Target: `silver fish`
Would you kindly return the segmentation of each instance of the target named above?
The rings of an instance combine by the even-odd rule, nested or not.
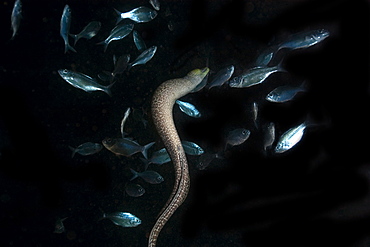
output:
[[[71,22],[71,10],[69,6],[67,5],[65,5],[61,19],[60,26],[60,34],[62,37],[64,41],[65,45],[65,53],[69,50],[76,52],[76,50],[71,46],[70,46],[68,37],[69,37],[70,26]]]
[[[111,84],[107,86],[100,85],[96,80],[84,74],[67,70],[68,69],[60,69],[62,70],[58,70],[59,75],[66,81],[71,85],[75,87],[83,90],[87,92],[98,91],[102,91],[106,93],[111,97],[111,93],[110,89],[114,83]]]
[[[218,72],[210,83],[209,82],[208,89],[209,89],[213,87],[220,86],[221,86],[230,79],[234,72],[234,68],[233,64],[222,69]]]
[[[149,0],[149,2],[155,10],[159,11],[160,9],[160,4],[159,0]]]
[[[266,130],[264,137],[264,151],[268,150],[266,149],[270,147],[271,147],[275,139],[275,126],[273,122],[271,122],[267,125]]]
[[[115,224],[124,227],[135,227],[141,224],[141,220],[133,214],[125,212],[116,212],[107,214],[104,213],[101,219],[109,219]]]
[[[303,123],[295,127],[289,129],[285,132],[283,133],[278,142],[275,148],[275,153],[281,153],[285,152],[295,146],[301,139],[307,126],[306,122],[303,122]]]
[[[322,41],[327,38],[330,34],[328,30],[322,29],[317,29],[319,30],[315,30],[300,32],[292,35],[287,41],[283,42],[279,45],[279,49],[286,48],[290,49],[294,49],[307,48],[316,44]]]
[[[75,148],[74,148],[70,146],[69,147],[72,151],[72,158],[74,157],[75,153],[79,153],[81,155],[85,156],[94,154],[102,150],[102,145],[98,143],[87,142],[85,143],[84,143]]]
[[[226,139],[225,150],[228,144],[232,146],[239,145],[243,143],[248,139],[250,135],[250,131],[246,129],[242,128],[238,128],[229,132]]]
[[[195,108],[195,106],[190,103],[178,100],[176,100],[176,104],[179,106],[180,110],[189,116],[196,118],[197,118],[201,117],[201,113]]]
[[[164,180],[164,179],[160,174],[156,172],[151,170],[147,170],[142,172],[136,172],[135,170],[131,169],[130,169],[133,174],[133,177],[129,180],[131,181],[138,177],[142,178],[142,179],[151,184],[158,184],[163,182]]]
[[[181,142],[185,152],[186,153],[190,155],[200,155],[204,153],[204,151],[200,146],[195,143],[187,141],[183,141]]]
[[[199,157],[198,161],[196,166],[198,170],[205,170],[211,163],[215,158],[223,158],[216,153],[205,153],[200,156]]]
[[[115,10],[116,12],[119,16],[117,20],[117,23],[124,19],[130,19],[137,23],[148,22],[152,20],[157,16],[157,12],[154,10],[147,7],[142,6],[140,7],[139,7],[127,12],[121,12],[117,10]]]
[[[132,62],[128,64],[128,69],[129,69],[137,65],[145,64],[150,60],[151,60],[155,53],[157,49],[157,46],[153,46],[144,51]]]
[[[166,149],[164,148],[161,149],[157,151],[155,151],[149,159],[140,159],[144,162],[145,166],[145,171],[149,165],[150,164],[154,164],[161,165],[171,161],[171,159]]]
[[[264,67],[268,65],[273,58],[275,54],[276,54],[279,49],[279,47],[277,46],[270,46],[268,47],[260,53],[255,62],[255,66],[258,67]]]
[[[116,154],[117,155],[130,156],[136,153],[141,152],[146,160],[147,158],[147,150],[156,142],[152,142],[144,146],[142,146],[138,143],[128,138],[105,138],[102,142],[104,146],[105,147],[110,151]]]
[[[257,102],[253,102],[252,106],[253,120],[254,123],[256,128],[258,128],[258,122],[257,124],[258,114],[258,106]]]
[[[97,21],[92,21],[84,27],[82,31],[78,34],[70,34],[74,39],[74,45],[76,45],[77,41],[81,38],[91,39],[93,37],[97,34],[101,27],[101,22]]]
[[[128,107],[124,114],[124,116],[121,122],[120,128],[122,136],[123,139],[126,134],[124,131],[124,126],[127,120],[127,119],[131,112],[131,108],[129,107]]]
[[[143,50],[147,49],[146,45],[144,41],[137,31],[135,30],[133,30],[133,37],[134,43],[136,47],[139,51],[145,51]]]
[[[230,79],[229,85],[230,87],[241,88],[248,87],[259,84],[263,82],[273,73],[277,72],[284,71],[281,66],[281,62],[277,65],[272,67],[255,67],[249,70],[245,73],[237,77],[234,77],[231,81]]]
[[[19,28],[21,19],[22,19],[22,4],[20,0],[16,0],[14,4],[14,5],[11,16],[11,27],[13,31],[13,33],[11,39],[12,40],[13,40]]]
[[[129,183],[125,186],[125,190],[128,195],[132,197],[138,197],[142,196],[145,192],[145,189],[140,185],[135,183]]]
[[[110,42],[115,40],[119,40],[125,38],[133,29],[134,25],[132,24],[126,24],[122,25],[122,24],[117,26],[111,30],[110,34],[104,41],[97,43],[98,45],[100,44],[104,45],[104,50],[105,52]]]
[[[289,101],[293,99],[297,93],[306,91],[306,88],[305,83],[302,83],[302,85],[297,87],[298,86],[280,86],[271,91],[266,97],[266,100],[273,102],[280,103]]]

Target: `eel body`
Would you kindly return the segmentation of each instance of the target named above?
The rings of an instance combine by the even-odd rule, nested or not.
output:
[[[172,111],[176,100],[189,93],[202,81],[209,71],[208,67],[203,69],[196,69],[188,73],[185,77],[166,81],[159,86],[154,93],[151,106],[152,115],[153,121],[166,149],[170,156],[174,166],[175,172],[175,183],[171,194],[166,204],[163,208],[149,236],[148,247],[155,247],[160,232],[166,223],[176,210],[183,202],[187,196],[190,184],[190,179],[188,170],[188,166],[184,150],[181,144],[181,142],[174,123]]]

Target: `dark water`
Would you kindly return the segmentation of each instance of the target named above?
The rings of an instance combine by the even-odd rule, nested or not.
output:
[[[150,6],[147,1],[23,1],[23,18],[17,36],[11,42],[10,17],[14,1],[0,3],[1,26],[0,49],[0,239],[0,246],[145,246],[149,232],[172,189],[173,171],[171,163],[150,167],[165,177],[165,182],[156,186],[137,180],[147,191],[142,197],[134,198],[125,195],[124,188],[131,175],[129,168],[142,170],[141,153],[129,158],[116,156],[105,149],[92,156],[76,156],[72,159],[68,146],[76,146],[87,141],[100,142],[106,137],[120,137],[120,122],[127,107],[143,111],[148,124],[146,129],[140,120],[130,116],[125,130],[142,145],[156,140],[155,151],[163,147],[151,121],[149,110],[152,93],[161,82],[171,78],[182,77],[190,70],[208,65],[213,73],[233,63],[236,76],[247,69],[270,41],[300,31],[324,28],[330,31],[331,37],[315,47],[292,52],[285,57],[284,66],[289,73],[276,73],[264,84],[245,89],[219,88],[187,95],[184,99],[196,105],[203,115],[201,119],[191,119],[175,108],[174,115],[181,138],[199,143],[209,153],[223,148],[223,138],[229,129],[244,127],[251,130],[251,137],[245,144],[227,150],[224,160],[217,160],[205,171],[196,170],[196,158],[189,157],[192,186],[188,198],[167,224],[160,235],[158,246],[362,246],[370,245],[368,228],[362,226],[370,222],[369,191],[370,182],[369,139],[369,6],[367,1],[162,1],[157,19],[148,23],[134,24],[148,46],[157,45],[158,49],[153,59],[145,65],[137,66],[121,76],[112,89],[112,98],[101,92],[86,93],[67,84],[57,73],[58,69],[72,69],[95,77],[103,71],[113,71],[112,56],[130,53],[133,59],[139,54],[130,35],[121,41],[112,41],[106,53],[96,43],[106,38],[116,21],[115,9],[127,11],[139,6]],[[275,121],[278,135],[305,120],[308,115],[321,124],[308,130],[300,143],[286,154],[263,156],[262,151],[263,130],[255,128],[252,119],[251,105],[256,100],[260,105],[260,126]],[[80,39],[75,47],[77,53],[64,53],[64,43],[59,34],[60,19],[65,3],[72,8],[71,33],[78,33],[90,20],[102,21],[102,30],[91,40]],[[308,79],[310,90],[292,102],[279,105],[266,102],[263,98],[272,89],[285,83],[299,84]],[[143,221],[137,228],[121,228],[106,220],[98,221],[103,212],[130,211]],[[56,220],[64,217],[65,233],[53,233]]]

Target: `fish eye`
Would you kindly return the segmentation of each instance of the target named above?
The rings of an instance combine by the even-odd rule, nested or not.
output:
[[[65,69],[64,68],[63,73],[67,73],[68,71],[69,70]]]

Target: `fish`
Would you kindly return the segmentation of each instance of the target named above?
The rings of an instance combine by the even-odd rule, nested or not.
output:
[[[200,156],[199,157],[198,161],[196,166],[198,170],[204,170],[208,167],[215,158],[222,158],[219,154],[215,153],[205,153]]]
[[[14,4],[11,16],[11,26],[13,33],[11,39],[12,40],[13,40],[18,31],[22,17],[22,4],[20,0],[16,0]]]
[[[79,153],[81,155],[85,156],[94,154],[102,150],[102,145],[98,143],[87,142],[85,143],[84,143],[75,148],[74,148],[70,146],[69,147],[72,151],[72,158],[74,157],[75,153]]]
[[[119,40],[124,38],[128,35],[129,35],[132,30],[133,30],[134,26],[133,24],[122,24],[117,26],[111,30],[110,34],[105,40],[98,43],[96,44],[101,45],[105,46],[104,47],[104,51],[106,51],[107,47],[108,47],[109,43],[115,40]]]
[[[138,177],[142,178],[145,181],[151,184],[158,184],[163,182],[164,180],[164,179],[160,174],[156,172],[151,170],[147,170],[142,172],[138,172],[130,168],[131,172],[133,173],[133,177],[129,180],[131,181],[137,178]]]
[[[149,2],[155,10],[159,11],[160,9],[160,4],[159,0],[149,0]]]
[[[249,70],[245,73],[237,77],[235,77],[231,80],[229,82],[229,87],[240,88],[248,87],[259,84],[263,82],[272,74],[276,72],[281,72],[285,70],[281,67],[281,61],[278,65],[271,67],[254,67]]]
[[[322,41],[328,37],[329,37],[330,33],[328,30],[324,29],[316,29],[318,30],[313,30],[300,32],[292,35],[289,38],[289,39],[279,44],[279,48],[278,49],[288,48],[289,49],[296,49],[307,48],[312,46]]]
[[[167,148],[163,148],[157,151],[153,152],[152,156],[148,159],[145,159],[139,158],[144,162],[145,166],[145,170],[148,168],[149,164],[154,164],[161,165],[167,163],[171,161],[171,159],[166,149]]]
[[[278,46],[274,45],[273,46],[269,46],[260,53],[255,62],[255,67],[266,67],[270,62],[273,58],[276,53],[278,52],[279,48]]]
[[[185,141],[181,141],[183,147],[185,152],[186,153],[190,155],[200,155],[204,153],[204,151],[200,146],[193,142]]]
[[[87,92],[100,91],[102,91],[106,93],[110,96],[111,96],[111,92],[110,88],[112,87],[114,83],[111,84],[107,86],[100,85],[96,80],[87,75],[65,69],[61,69],[57,71],[61,77],[71,85],[75,87],[83,90]]]
[[[130,19],[135,22],[139,23],[148,22],[152,20],[157,16],[157,12],[154,10],[144,6],[140,6],[142,7],[139,7],[127,12],[121,12],[115,9],[116,13],[119,15],[117,21],[117,23],[124,19]]]
[[[65,45],[65,53],[69,50],[76,52],[76,50],[71,46],[70,46],[68,37],[69,37],[70,26],[71,22],[71,10],[69,6],[67,5],[65,5],[61,19],[60,26],[60,34],[62,37],[64,41]]]
[[[175,103],[179,106],[180,110],[189,116],[196,118],[197,118],[201,117],[201,113],[195,108],[195,106],[190,103],[178,100],[177,99]]]
[[[98,75],[99,78],[104,81],[108,81],[112,82],[115,79],[116,75],[121,74],[125,71],[128,65],[128,63],[130,59],[130,55],[128,54],[124,54],[117,59],[115,58],[117,57],[113,56],[114,65],[114,69],[112,72],[106,71],[104,71]]]
[[[144,41],[137,31],[135,30],[133,30],[133,37],[134,43],[137,49],[142,52],[143,51],[147,49],[146,45]]]
[[[124,114],[124,116],[121,122],[120,128],[122,136],[122,138],[124,138],[126,134],[124,131],[124,126],[127,120],[127,119],[131,112],[131,108],[129,107],[128,107]]]
[[[235,146],[243,143],[248,139],[250,135],[250,131],[246,129],[242,128],[238,128],[229,132],[226,139],[225,150],[227,146],[228,145]]]
[[[292,127],[282,134],[277,143],[275,149],[274,148],[275,153],[281,153],[285,152],[289,150],[297,144],[302,138],[304,133],[307,126],[307,122],[303,122],[303,123],[295,127]]]
[[[253,120],[255,127],[258,128],[258,122],[257,124],[258,116],[258,106],[257,102],[253,102],[252,106]]]
[[[74,38],[74,45],[76,45],[77,41],[81,38],[91,39],[93,37],[97,34],[101,27],[101,22],[97,21],[93,21],[89,23],[88,23],[79,34],[70,34],[70,36]]]
[[[230,79],[234,72],[234,68],[235,69],[233,65],[231,65],[224,68],[217,72],[217,73],[213,79],[208,85],[208,89],[212,88],[213,87],[219,87],[221,86]]]
[[[63,223],[63,221],[64,221],[69,217],[66,217],[62,219],[58,218],[57,219],[55,225],[54,233],[58,233],[59,234],[65,232],[65,227]]]
[[[128,68],[126,69],[131,69],[133,67],[137,65],[145,64],[150,60],[151,60],[155,53],[156,53],[157,47],[158,46],[152,46],[144,51],[132,62],[128,64]]]
[[[147,145],[142,146],[138,143],[137,142],[127,138],[105,138],[102,142],[104,146],[105,147],[110,151],[116,154],[117,155],[121,155],[129,157],[130,156],[136,153],[141,152],[143,156],[147,159],[147,151],[155,142],[148,143]]]
[[[272,122],[270,122],[267,126],[265,130],[266,131],[264,137],[264,148],[263,146],[265,153],[267,150],[267,149],[271,147],[275,140],[275,124]]]
[[[279,103],[286,102],[292,100],[295,96],[297,94],[300,92],[302,92],[306,91],[306,86],[304,81],[300,86],[290,86],[288,85],[284,86],[280,86],[274,89],[266,96],[266,100],[270,101],[271,102]]]
[[[101,219],[109,219],[115,224],[119,226],[126,227],[135,227],[141,224],[141,220],[139,218],[132,214],[127,212],[115,212],[107,214],[104,213]]]
[[[142,196],[145,192],[145,190],[141,185],[134,183],[128,183],[125,187],[125,191],[129,196],[134,197],[138,197]]]

